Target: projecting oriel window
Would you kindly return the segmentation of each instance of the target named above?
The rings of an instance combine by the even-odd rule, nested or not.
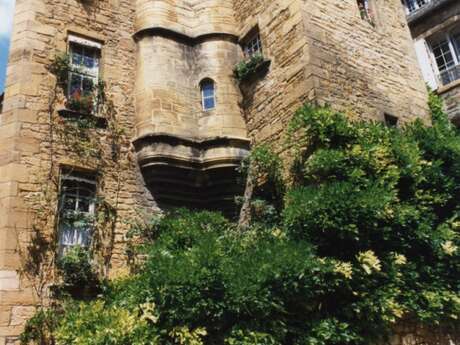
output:
[[[59,207],[59,235],[60,249],[61,253],[65,253],[68,248],[75,246],[89,247],[91,241],[94,221],[95,209],[96,183],[94,175],[89,173],[69,170],[66,169],[61,172],[61,179]]]
[[[260,34],[257,29],[257,31],[255,32],[246,39],[243,45],[244,54],[246,58],[250,58],[256,55],[263,55],[262,43],[261,41]]]
[[[215,84],[213,80],[209,79],[205,79],[200,83],[202,102],[202,106],[203,110],[208,111],[214,109],[216,105],[215,90]]]
[[[94,95],[100,72],[100,66],[101,46],[99,43],[73,36],[69,36],[69,53],[71,70],[69,73],[68,96],[69,98]]]

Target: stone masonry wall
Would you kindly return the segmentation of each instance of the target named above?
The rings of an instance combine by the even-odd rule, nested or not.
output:
[[[137,137],[155,133],[166,133],[191,138],[206,138],[218,136],[225,136],[246,138],[246,128],[239,105],[240,94],[232,75],[232,67],[238,62],[240,57],[237,45],[229,39],[218,37],[197,42],[192,38],[165,37],[158,35],[145,35],[138,40],[138,67],[136,85],[136,97]],[[215,82],[216,96],[216,108],[208,111],[202,111],[200,88],[200,82],[208,78]]]
[[[308,53],[307,36],[304,30],[301,1],[297,0],[259,0],[255,1],[241,0],[234,0],[235,17],[239,20],[239,33],[240,39],[245,37],[253,28],[258,27],[263,47],[264,56],[272,61],[269,72],[264,76],[247,84],[242,87],[244,99],[242,104],[248,128],[250,138],[259,141],[274,141],[279,139],[282,132],[294,111],[305,101],[314,101],[313,85],[307,84],[307,77],[305,73],[305,67],[308,62]]]
[[[310,64],[306,67],[315,87],[315,99],[322,104],[330,104],[337,108],[350,110],[357,113],[362,118],[383,121],[385,113],[398,117],[401,122],[410,122],[420,117],[428,121],[426,100],[427,92],[419,70],[409,30],[406,24],[405,16],[400,0],[373,0],[374,25],[361,19],[356,0],[311,0],[303,2],[305,30],[309,38]]]
[[[259,140],[275,140],[280,137],[294,111],[305,101],[330,104],[334,107],[368,119],[382,121],[385,113],[399,117],[402,123],[420,117],[428,121],[426,104],[427,94],[417,66],[414,50],[400,0],[387,1],[375,0],[376,17],[375,27],[360,18],[356,0],[283,0],[273,1],[263,0],[255,1],[235,0],[236,17],[240,20],[240,39],[252,28],[258,26],[261,36],[265,57],[271,60],[271,67],[267,75],[242,89],[246,97],[245,110],[251,138]]]
[[[280,140],[287,123],[296,109],[305,102],[331,103],[334,107],[380,121],[385,111],[409,122],[418,116],[427,119],[426,92],[417,68],[409,34],[399,0],[375,0],[377,11],[376,28],[360,19],[355,0],[200,0],[180,1],[154,0],[17,0],[15,20],[7,78],[4,108],[0,118],[0,345],[15,343],[26,319],[32,315],[37,305],[47,302],[46,287],[55,280],[53,265],[41,270],[37,277],[24,274],[24,258],[27,254],[26,248],[37,233],[47,239],[52,238],[54,216],[47,223],[38,215],[44,205],[49,209],[56,206],[58,181],[53,179],[62,165],[94,170],[103,165],[97,193],[117,211],[113,230],[108,239],[110,252],[103,258],[107,275],[112,276],[125,265],[124,240],[128,220],[141,208],[156,212],[157,208],[152,196],[146,191],[131,142],[140,135],[162,132],[178,135],[205,137],[214,136],[246,137],[246,126],[254,142]],[[51,123],[56,116],[54,107],[63,96],[54,92],[56,81],[46,68],[58,52],[66,50],[66,40],[70,32],[102,43],[102,78],[107,84],[107,93],[115,108],[115,123],[120,129],[120,153],[113,157],[113,128],[90,129],[89,133],[102,147],[102,155],[83,160],[59,141]],[[272,60],[268,73],[241,85],[240,90],[232,75],[233,66],[244,57],[238,45],[257,26],[260,32],[265,57]],[[203,112],[200,106],[199,83],[205,76],[216,80],[217,108],[210,112]],[[42,197],[47,193],[52,195],[50,199]]]
[[[15,19],[7,77],[5,102],[3,112],[0,116],[0,345],[15,343],[26,319],[32,315],[36,306],[46,302],[46,295],[42,294],[41,285],[52,284],[53,274],[45,275],[32,276],[24,274],[24,261],[28,253],[25,249],[36,234],[33,228],[37,219],[36,212],[40,211],[44,190],[53,189],[52,182],[46,178],[48,174],[56,174],[61,164],[91,169],[105,161],[103,175],[99,177],[98,195],[118,211],[113,236],[113,251],[110,258],[109,275],[125,265],[124,243],[125,223],[141,206],[150,209],[156,207],[144,188],[131,147],[130,140],[134,135],[134,112],[133,91],[135,75],[135,43],[131,36],[134,31],[134,4],[131,0],[85,1],[17,0]],[[116,110],[116,121],[124,133],[121,138],[120,156],[116,164],[111,157],[111,138],[108,129],[92,130],[92,134],[102,144],[104,155],[82,162],[59,143],[50,141],[51,135],[49,122],[55,78],[48,73],[46,66],[59,51],[66,51],[67,33],[74,33],[102,42],[102,77],[107,83],[107,92]],[[41,237],[50,238],[49,228],[44,228]]]

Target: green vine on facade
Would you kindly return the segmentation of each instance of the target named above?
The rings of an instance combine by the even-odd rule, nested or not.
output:
[[[105,83],[100,80],[93,90],[96,95],[86,109],[78,109],[75,100],[66,100],[69,74],[73,72],[68,54],[57,54],[48,67],[54,86],[50,95],[47,118],[42,120],[47,122],[46,154],[41,155],[41,169],[36,175],[36,180],[41,189],[28,198],[28,202],[35,215],[32,226],[33,232],[30,240],[26,247],[18,247],[22,263],[21,273],[30,281],[43,307],[54,303],[49,297],[49,289],[55,291],[66,274],[65,265],[58,269],[58,262],[63,260],[59,253],[59,227],[67,224],[73,226],[88,226],[92,228],[92,246],[86,250],[91,257],[90,264],[101,279],[107,277],[113,248],[115,227],[118,221],[117,212],[121,187],[122,155],[122,147],[127,141],[124,130],[118,122],[115,106],[108,96]],[[79,169],[91,170],[97,180],[97,186],[94,215],[89,220],[88,215],[68,214],[64,212],[60,196],[63,180]],[[76,117],[70,118],[63,117],[61,111],[62,105],[75,104],[74,110],[88,110]],[[110,197],[105,196],[105,183],[110,180],[112,185]],[[103,118],[107,125],[100,127],[98,118]]]
[[[129,344],[260,345],[367,345],[388,341],[398,325],[420,325],[430,333],[438,333],[455,341],[459,339],[460,297],[458,278],[460,271],[460,216],[458,202],[460,195],[460,135],[445,120],[436,98],[432,97],[433,127],[417,121],[402,128],[388,128],[384,124],[354,121],[331,109],[305,105],[293,116],[287,135],[288,160],[281,160],[268,145],[257,148],[243,170],[248,170],[252,163],[254,180],[253,193],[248,197],[251,213],[245,231],[238,231],[238,225],[215,213],[177,210],[152,218],[150,223],[135,226],[132,234],[140,238],[132,247],[133,255],[139,257],[130,275],[108,283],[100,296],[87,301],[67,299],[47,312],[40,311],[29,323],[23,336],[23,345],[32,340],[42,344],[123,345]],[[294,175],[274,196],[260,189],[264,181],[280,179],[281,171]],[[256,208],[263,202],[263,209],[281,198],[280,207],[272,207],[275,217],[258,217]]]
[[[242,82],[257,74],[266,62],[262,54],[259,53],[252,56],[247,60],[243,60],[236,65],[234,69],[234,75],[236,79],[240,82]]]

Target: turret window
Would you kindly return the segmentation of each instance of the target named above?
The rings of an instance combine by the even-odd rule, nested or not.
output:
[[[216,105],[215,92],[215,82],[210,79],[204,79],[200,84],[201,88],[202,104],[203,110],[208,111],[214,109]]]

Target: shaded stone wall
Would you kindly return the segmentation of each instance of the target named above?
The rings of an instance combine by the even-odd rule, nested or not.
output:
[[[410,321],[405,321],[395,326],[393,336],[384,344],[389,345],[453,345],[460,344],[460,332],[451,328],[437,327],[430,327],[414,323]]]

